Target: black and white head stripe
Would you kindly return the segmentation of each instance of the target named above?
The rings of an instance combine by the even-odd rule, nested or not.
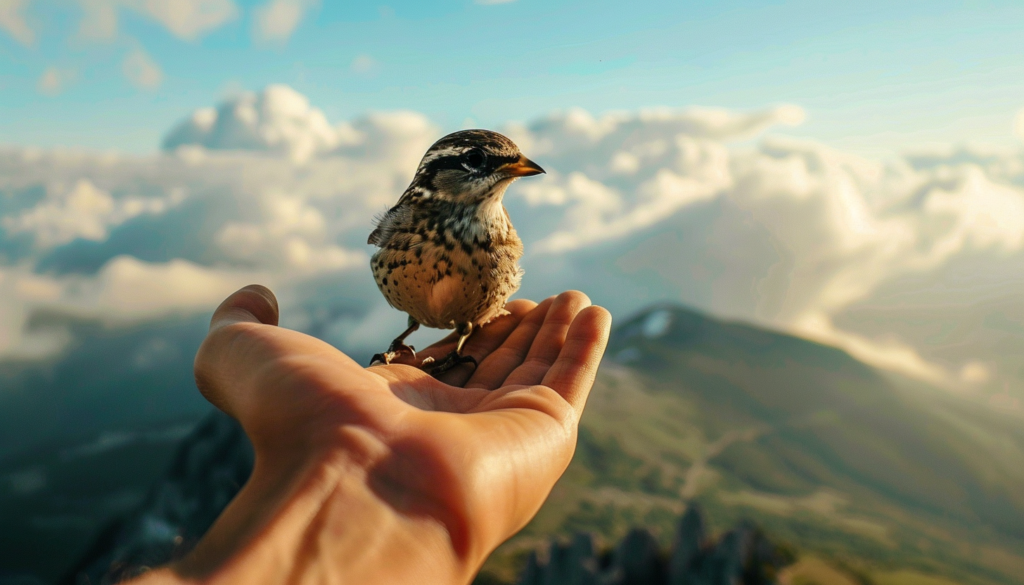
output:
[[[512,163],[520,159],[521,154],[517,146],[508,138],[498,133],[488,130],[475,129],[459,131],[445,136],[432,145],[423,158],[417,171],[417,175],[432,176],[443,169],[459,170],[486,175],[505,164]]]

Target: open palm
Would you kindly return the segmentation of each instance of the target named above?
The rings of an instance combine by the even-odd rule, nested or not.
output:
[[[488,554],[534,515],[569,462],[575,446],[577,424],[606,342],[611,317],[579,292],[568,292],[538,304],[521,300],[508,304],[509,313],[471,336],[465,351],[479,360],[479,367],[464,365],[436,379],[412,366],[401,363],[363,368],[335,348],[310,336],[277,327],[277,306],[271,292],[261,287],[246,287],[225,301],[214,315],[210,333],[196,358],[196,379],[206,398],[239,420],[255,445],[256,465],[250,481],[179,570],[190,576],[212,575],[228,560],[256,554],[249,562],[233,562],[235,569],[262,582],[326,582],[333,576],[360,582],[468,582]],[[444,356],[455,344],[451,337],[421,352],[418,358]]]

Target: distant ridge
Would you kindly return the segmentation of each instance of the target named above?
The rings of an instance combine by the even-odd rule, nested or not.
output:
[[[697,503],[706,513],[708,534],[722,534],[750,518],[768,534],[846,574],[898,585],[891,575],[939,576],[963,585],[1018,585],[1024,572],[1024,424],[928,387],[907,389],[838,349],[747,324],[722,321],[679,306],[657,305],[624,320],[617,328],[582,421],[575,458],[535,520],[494,554],[483,570],[497,582],[512,583],[526,565],[529,554],[554,538],[567,539],[580,532],[596,534],[606,542],[621,542],[638,526],[663,550],[670,545],[685,501]],[[198,538],[245,478],[252,455],[233,421],[218,412],[179,445],[174,466],[135,513],[114,523],[66,581],[100,583],[103,570],[129,571],[134,562],[156,563],[168,555],[179,554]]]
[[[707,511],[711,524],[720,531],[750,517],[770,533],[814,555],[884,577],[896,570],[947,577],[962,584],[1019,583],[1024,571],[1024,423],[926,385],[905,386],[834,347],[752,325],[717,319],[677,305],[660,303],[621,321],[613,333],[604,365],[584,415],[576,457],[536,520],[491,558],[490,569],[508,575],[504,559],[518,558],[530,540],[554,533],[564,538],[586,529],[620,540],[631,525],[647,525],[664,540],[680,510],[679,498],[694,499]]]

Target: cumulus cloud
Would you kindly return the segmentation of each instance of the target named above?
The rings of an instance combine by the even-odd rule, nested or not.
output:
[[[215,29],[238,16],[238,9],[232,0],[146,0],[140,4],[143,12],[162,24],[170,31],[181,38],[193,39],[208,31]]]
[[[1024,382],[1014,357],[1024,350],[1024,308],[1016,308],[1024,291],[1024,268],[1024,152],[957,148],[882,161],[865,159],[816,143],[763,134],[803,120],[800,108],[785,106],[747,113],[713,109],[649,110],[599,115],[573,109],[503,129],[550,173],[512,186],[505,201],[526,246],[524,296],[542,297],[573,286],[621,314],[656,301],[674,300],[727,316],[756,321],[838,345],[872,363],[934,381],[980,389]],[[82,153],[18,150],[0,151],[0,192],[4,194],[0,333],[13,340],[0,353],[60,344],[62,331],[33,328],[40,314],[74,314],[114,322],[118,318],[143,319],[209,308],[231,288],[253,278],[278,288],[294,324],[352,349],[384,344],[401,326],[402,316],[387,307],[368,276],[366,239],[372,217],[399,197],[424,151],[442,132],[425,117],[413,112],[380,112],[333,124],[302,95],[282,85],[196,111],[166,135],[163,155],[137,158]]]
[[[1018,257],[1024,247],[1024,170],[1021,152],[969,152],[958,150],[885,162],[866,160],[815,143],[769,138],[753,145],[741,144],[771,125],[800,123],[804,114],[796,107],[741,114],[719,110],[655,111],[594,116],[582,111],[562,112],[528,126],[512,127],[509,132],[551,171],[544,179],[518,187],[526,205],[517,212],[535,219],[522,229],[536,240],[529,248],[536,262],[553,266],[544,275],[572,274],[573,285],[604,293],[602,302],[633,310],[626,298],[652,300],[670,297],[723,314],[759,321],[841,346],[867,361],[935,381],[963,380],[976,384],[983,378],[970,350],[955,357],[923,350],[909,329],[862,329],[854,319],[835,320],[871,300],[884,286],[909,274],[940,274],[953,262],[966,257]]]
[[[361,74],[366,74],[374,72],[379,66],[378,62],[371,56],[364,54],[360,54],[355,57],[351,63],[350,67],[353,72]]]
[[[60,69],[52,66],[46,69],[40,77],[37,83],[37,89],[41,94],[52,96],[60,94],[67,86],[71,82],[75,79],[77,73],[73,70]]]
[[[287,86],[272,85],[257,93],[243,93],[226,101],[216,108],[201,108],[181,122],[164,138],[164,150],[173,150],[183,147],[200,147],[211,150],[261,151],[286,156],[296,161],[308,161],[312,156],[338,152],[359,153],[378,158],[389,158],[406,164],[414,151],[417,158],[422,155],[424,144],[436,130],[424,116],[410,112],[395,112],[387,114],[372,114],[349,123],[331,124],[319,108],[312,107],[306,97]]]
[[[127,197],[115,200],[110,194],[98,188],[87,179],[81,179],[70,190],[52,193],[46,200],[23,212],[0,218],[0,223],[10,237],[24,233],[32,233],[37,248],[46,249],[80,239],[99,241],[108,238],[108,229],[141,214],[160,214],[180,201],[182,194],[178,192],[172,192],[165,198],[147,198]]]
[[[290,38],[307,11],[316,5],[315,0],[271,0],[256,9],[254,14],[253,29],[253,35],[256,40],[261,41],[284,42]]]
[[[162,84],[163,78],[163,72],[159,65],[144,51],[140,49],[134,49],[128,53],[122,63],[122,71],[128,81],[137,88],[147,90],[154,90]]]
[[[78,36],[83,39],[95,41],[109,41],[115,39],[118,33],[118,2],[110,0],[77,0],[81,11],[81,18],[78,29]]]
[[[34,43],[35,39],[35,33],[32,28],[28,25],[24,15],[25,9],[28,4],[28,0],[0,0],[0,30],[4,31],[16,41],[24,45],[30,45]]]
[[[330,151],[344,144],[358,141],[358,133],[349,125],[332,126],[320,109],[312,107],[306,97],[284,85],[272,85],[257,94],[244,93],[225,102],[217,108],[206,108],[198,110],[180,124],[165,137],[163,146],[169,150],[184,146],[196,146],[220,150],[259,150],[288,155],[297,160],[306,160],[316,154]]]
[[[274,151],[277,137],[300,141],[295,132],[318,130],[274,113],[281,104],[272,87],[254,102],[255,112],[268,115],[253,127],[266,142],[242,142],[249,150],[215,148],[240,145],[229,140],[208,143],[214,148],[187,146],[159,156],[129,157],[115,154],[9,148],[0,151],[0,328],[0,356],[37,357],[60,350],[71,339],[67,319],[88,319],[116,325],[212,309],[226,294],[251,281],[275,286],[284,299],[308,297],[308,290],[344,290],[353,269],[367,267],[366,235],[372,218],[407,185],[419,157],[439,131],[421,115],[405,112],[372,114],[330,131],[346,138],[329,140],[320,155],[296,164],[288,147]],[[349,301],[360,315],[374,306],[375,298],[363,289]]]
[[[125,255],[113,258],[97,273],[88,277],[80,275],[53,276],[36,274],[23,267],[0,267],[0,296],[4,309],[0,313],[0,356],[27,359],[46,357],[64,348],[72,339],[68,320],[95,320],[114,327],[208,310],[233,291],[249,283],[259,281],[272,282],[267,275],[253,271],[221,269],[202,266],[180,259],[162,263],[150,263]]]
[[[177,37],[188,40],[192,40],[220,27],[236,18],[239,12],[238,8],[232,0],[79,0],[82,16],[79,26],[79,36],[86,39],[103,41],[112,40],[118,36],[120,11],[127,10],[143,16],[160,24]]]

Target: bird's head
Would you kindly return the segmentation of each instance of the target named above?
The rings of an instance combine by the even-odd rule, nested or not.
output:
[[[410,191],[416,191],[419,197],[432,197],[449,199],[456,202],[468,204],[481,203],[490,199],[499,200],[510,183],[520,177],[536,175],[545,172],[540,166],[523,156],[518,147],[508,138],[496,132],[476,129],[459,131],[443,137],[428,149],[418,168]]]

